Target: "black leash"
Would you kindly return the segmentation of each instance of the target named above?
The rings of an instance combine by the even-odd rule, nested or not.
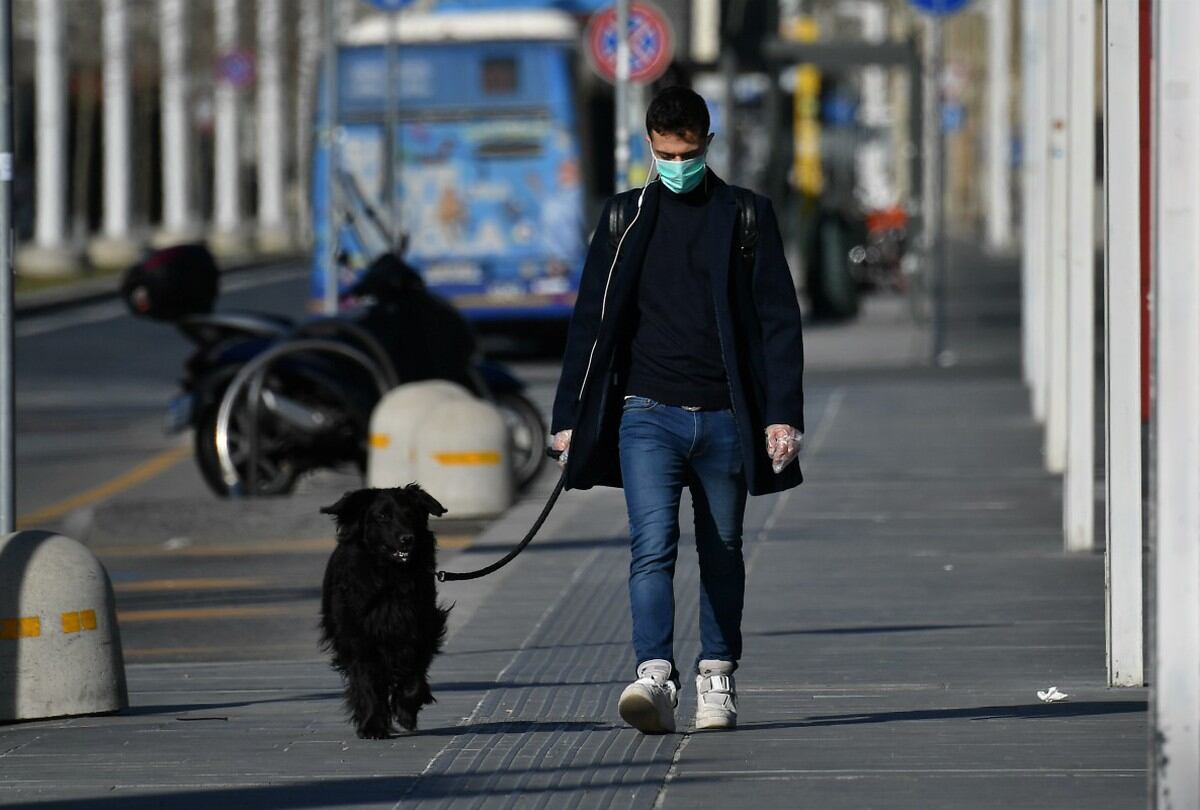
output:
[[[564,487],[565,481],[565,471],[563,472],[537,519],[522,541],[503,558],[490,565],[483,568],[467,572],[436,571],[436,578],[440,582],[477,579],[497,571],[518,556],[532,540],[547,518],[556,502]],[[551,453],[551,457],[556,457],[557,453]]]

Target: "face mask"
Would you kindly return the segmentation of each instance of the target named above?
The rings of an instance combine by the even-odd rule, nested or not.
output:
[[[678,194],[687,193],[696,187],[704,176],[706,171],[706,155],[701,155],[694,158],[680,161],[655,158],[658,173],[664,184],[671,191]]]

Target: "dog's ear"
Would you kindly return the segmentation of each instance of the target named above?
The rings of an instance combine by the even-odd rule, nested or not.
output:
[[[423,489],[417,483],[411,483],[404,488],[405,494],[411,498],[431,515],[440,517],[445,514],[447,510],[436,499]]]
[[[320,513],[333,515],[341,521],[351,520],[360,515],[375,496],[376,491],[372,489],[361,489],[345,493],[341,499],[332,505],[321,508]]]

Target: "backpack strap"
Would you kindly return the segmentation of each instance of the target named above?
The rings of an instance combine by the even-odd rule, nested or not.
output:
[[[610,250],[615,254],[622,236],[630,220],[627,210],[628,201],[619,196],[614,198],[609,208],[608,227],[608,238]]]
[[[757,243],[759,237],[757,225],[754,194],[746,188],[732,187],[738,209],[737,234],[737,241],[740,261],[744,272],[753,273],[755,263]]]

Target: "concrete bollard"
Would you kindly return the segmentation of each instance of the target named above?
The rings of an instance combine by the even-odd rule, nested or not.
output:
[[[506,510],[513,502],[515,489],[512,471],[510,439],[506,422],[498,409],[486,402],[474,399],[454,399],[427,413],[420,425],[416,441],[416,481],[446,507],[448,517],[457,518],[494,516]]]
[[[417,479],[416,437],[428,413],[453,400],[473,399],[473,395],[460,385],[444,380],[429,380],[402,385],[389,392],[377,405],[372,414],[370,427],[367,483],[368,487],[385,488],[403,486]]]
[[[45,531],[24,531],[0,537],[0,722],[119,711],[129,704],[112,588],[105,569],[87,547],[71,539]]]

